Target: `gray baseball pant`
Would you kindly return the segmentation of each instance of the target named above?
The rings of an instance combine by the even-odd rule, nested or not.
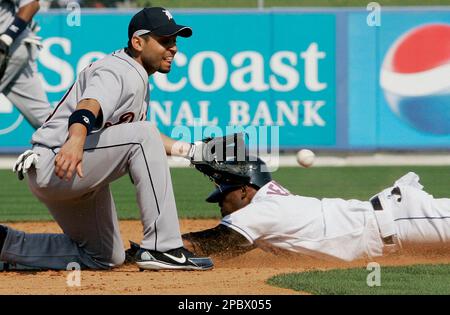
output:
[[[35,144],[34,149],[40,156],[37,166],[29,171],[29,187],[36,197],[45,204],[65,234],[29,234],[9,228],[0,259],[7,262],[47,269],[65,270],[68,264],[72,262],[79,263],[82,268],[103,269],[120,265],[124,262],[125,254],[119,228],[115,205],[109,186],[111,182],[129,173],[132,178],[137,191],[137,198],[143,229],[142,247],[153,250],[164,251],[183,246],[180,233],[178,217],[167,158],[160,134],[156,127],[148,122],[138,122],[109,127],[105,130],[87,137],[83,159],[84,179],[76,176],[69,182],[59,179],[54,172],[54,160],[59,149],[54,150]]]
[[[32,126],[37,129],[44,123],[51,113],[52,109],[49,103],[41,82],[38,76],[36,61],[38,50],[35,45],[28,43],[21,43],[16,46],[13,44],[11,57],[4,76],[0,84],[0,93],[2,93],[13,103]]]

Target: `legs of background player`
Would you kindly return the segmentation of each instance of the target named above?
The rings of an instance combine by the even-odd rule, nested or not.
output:
[[[0,84],[0,90],[20,111],[32,126],[37,129],[42,125],[51,113],[52,109],[49,103],[41,82],[38,76],[35,61],[37,49],[33,44],[21,44],[13,53],[10,60],[4,78]]]
[[[183,246],[179,229],[179,225],[166,154],[158,130],[146,121],[110,127],[99,134],[88,136],[83,162],[84,178],[75,177],[71,182],[62,181],[54,175],[54,153],[49,149],[36,146],[35,151],[41,156],[36,171],[30,169],[29,180],[30,188],[37,197],[48,206],[50,211],[66,235],[57,236],[50,234],[26,234],[26,243],[20,231],[9,230],[0,259],[25,265],[36,264],[43,268],[66,269],[68,259],[92,268],[102,268],[123,263],[124,250],[119,231],[113,199],[109,192],[108,184],[129,172],[137,188],[137,197],[144,229],[143,247],[154,250],[163,251]]]
[[[5,95],[19,110],[30,124],[36,129],[42,125],[50,115],[53,110],[49,104],[47,97],[40,81],[37,75],[37,72],[30,72],[22,72],[10,90]]]

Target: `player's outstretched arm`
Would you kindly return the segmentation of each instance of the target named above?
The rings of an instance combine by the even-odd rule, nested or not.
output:
[[[233,256],[239,255],[249,251],[255,248],[244,236],[222,224],[220,224],[214,228],[196,232],[187,233],[182,235],[184,246],[198,255],[208,255],[217,254]]]
[[[167,156],[168,155],[182,157],[187,157],[191,148],[191,144],[187,142],[176,140],[165,135],[161,133],[160,133]]]
[[[71,180],[76,170],[78,176],[83,177],[82,166],[83,151],[86,138],[89,133],[95,125],[95,120],[99,115],[101,108],[99,103],[93,99],[85,99],[80,102],[77,107],[75,112],[71,116],[68,123],[69,127],[69,135],[67,140],[58,153],[55,159],[55,174],[60,178],[68,181]]]
[[[201,141],[197,141],[193,143],[189,143],[184,141],[176,140],[165,135],[161,133],[161,136],[165,149],[167,155],[181,157],[185,158],[189,160],[193,163],[195,161],[202,161],[205,159],[203,149],[205,142]]]
[[[175,140],[162,134],[161,137],[167,154],[186,158],[194,165],[209,165],[218,161],[223,161],[229,157],[234,157],[240,159],[245,159],[246,149],[242,132],[229,135],[211,138],[210,137],[191,143]],[[234,155],[227,155],[231,148],[233,148]]]

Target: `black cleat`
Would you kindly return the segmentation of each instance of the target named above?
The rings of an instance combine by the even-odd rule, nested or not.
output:
[[[159,252],[141,248],[136,255],[136,262],[141,271],[144,270],[199,270],[199,271],[212,269],[214,265],[211,259],[207,257],[197,257],[192,253],[183,247],[182,247],[164,252]]]

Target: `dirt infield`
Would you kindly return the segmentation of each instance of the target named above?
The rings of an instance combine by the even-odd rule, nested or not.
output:
[[[254,250],[244,255],[233,258],[213,257],[215,264],[215,270],[203,272],[139,272],[136,266],[128,265],[109,271],[81,271],[81,287],[68,287],[66,281],[69,273],[65,271],[33,272],[8,272],[0,273],[0,294],[165,294],[208,295],[221,294],[225,295],[244,294],[260,295],[267,294],[300,294],[296,291],[272,287],[265,283],[268,278],[276,274],[317,269],[344,268],[353,267],[365,267],[369,261],[363,260],[347,263],[319,261],[311,258],[287,253],[268,253],[261,250]],[[427,263],[450,263],[450,249],[432,246],[412,247],[401,254],[395,254],[375,260],[382,265],[401,265]],[[50,222],[35,222],[31,223],[16,223],[9,226],[32,233],[57,233],[61,232],[57,224]],[[140,221],[122,221],[120,226],[124,241],[127,247],[129,239],[139,241],[142,234]],[[214,220],[181,220],[181,228],[183,232],[198,230],[215,226],[218,222]]]

